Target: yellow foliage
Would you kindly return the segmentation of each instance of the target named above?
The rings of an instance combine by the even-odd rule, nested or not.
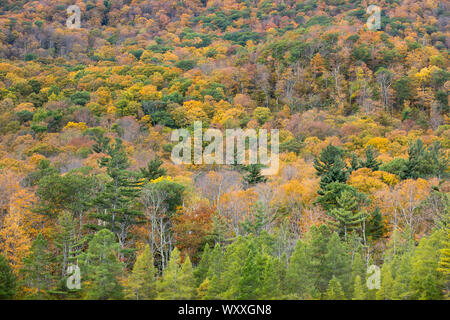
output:
[[[86,123],[82,122],[77,123],[73,122],[69,122],[64,128],[63,130],[72,129],[73,129],[77,130],[82,131],[87,129],[87,127]]]

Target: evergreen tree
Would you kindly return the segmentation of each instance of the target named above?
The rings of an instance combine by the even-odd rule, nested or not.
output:
[[[337,182],[333,182],[323,187],[325,188],[319,191],[320,196],[314,202],[321,205],[326,211],[330,211],[331,209],[339,207],[338,199],[343,192],[348,192],[354,195],[358,199],[362,198],[362,194],[358,193],[355,188],[344,183]]]
[[[352,153],[352,156],[350,164],[351,165],[350,170],[351,171],[355,171],[361,168],[360,164],[360,160],[358,158],[355,153]]]
[[[196,279],[196,286],[198,287],[207,278],[207,274],[210,267],[211,259],[211,250],[209,246],[209,244],[205,244],[204,250],[203,251],[202,256],[198,265],[195,269],[194,271],[194,275]]]
[[[338,208],[334,208],[327,213],[336,220],[334,221],[330,221],[331,224],[337,228],[339,234],[344,236],[344,239],[347,240],[348,233],[359,227],[360,227],[361,223],[366,219],[366,215],[362,212],[358,212],[358,202],[355,196],[351,193],[347,191],[343,191],[337,199]]]
[[[353,296],[352,300],[365,300],[366,298],[366,294],[360,276],[358,276],[360,275],[356,276],[354,283]]]
[[[333,276],[329,283],[328,287],[325,294],[325,299],[328,300],[344,300],[346,299],[341,285],[339,281],[336,277]]]
[[[433,300],[438,300],[443,298],[443,291],[445,286],[446,278],[443,274],[438,271],[440,258],[441,258],[441,251],[446,234],[443,229],[434,231],[431,235],[422,238],[414,252],[411,259],[412,263],[410,267],[411,269],[411,282],[409,286],[412,292],[411,299]]]
[[[290,259],[290,262],[286,274],[286,286],[289,294],[293,294],[298,297],[304,297],[311,293],[314,289],[314,281],[310,267],[310,261],[308,249],[306,243],[301,240],[298,240],[294,251]]]
[[[158,284],[158,298],[165,300],[189,300],[194,298],[195,294],[195,280],[191,263],[189,257],[186,257],[185,262],[182,264],[179,250],[176,248],[172,251],[168,265],[164,272],[162,279]]]
[[[238,291],[237,298],[243,300],[254,300],[259,298],[259,295],[262,288],[263,277],[263,273],[265,268],[265,261],[261,254],[251,245],[247,258],[242,269],[241,277],[240,277],[238,285]]]
[[[347,167],[344,161],[344,150],[338,147],[332,146],[330,143],[326,148],[322,149],[319,157],[314,159],[314,167],[317,171],[317,175],[321,177],[320,184],[321,191],[329,184],[335,182],[346,183],[348,176],[348,172]],[[321,194],[320,190],[318,194]]]
[[[84,242],[84,240],[78,240],[76,229],[77,224],[70,212],[65,212],[58,218],[58,224],[56,228],[57,232],[55,236],[54,243],[58,250],[57,261],[60,267],[60,281],[58,286],[63,292],[67,291],[66,283],[68,275],[68,266],[74,263],[77,257],[80,253],[80,247]]]
[[[243,228],[246,233],[252,233],[255,235],[259,235],[265,226],[269,223],[266,212],[266,209],[263,204],[259,201],[254,205],[253,209],[253,213],[254,212],[251,218],[246,218],[246,219],[242,224]]]
[[[0,255],[0,300],[12,299],[15,294],[16,286],[16,277],[13,273],[13,271],[7,259],[2,255]]]
[[[119,279],[122,273],[123,268],[123,264],[117,260],[117,256],[120,248],[116,241],[115,236],[111,231],[104,229],[97,232],[89,243],[88,251],[80,256],[80,260],[82,267],[82,275],[85,281],[85,286],[87,289],[87,298],[95,300],[121,299],[123,296],[123,289]]]
[[[409,178],[416,179],[420,177],[423,178],[432,175],[436,173],[436,164],[433,160],[432,152],[426,149],[425,145],[421,139],[417,139],[409,148],[408,153],[408,158],[406,166],[405,178]]]
[[[140,171],[142,176],[146,179],[151,181],[167,174],[166,170],[164,168],[160,168],[163,163],[163,161],[156,155],[154,159],[153,159],[148,163],[147,168],[141,168]]]
[[[446,238],[443,242],[443,247],[441,250],[441,258],[440,256],[438,271],[442,273],[447,276],[450,276],[450,227],[449,225],[446,229]]]
[[[48,290],[51,289],[52,282],[51,267],[51,254],[48,247],[48,242],[41,233],[39,234],[31,246],[30,253],[24,260],[24,267],[21,271],[26,286],[27,286],[33,289],[32,298],[42,299],[48,294]]]
[[[129,166],[129,160],[120,139],[116,139],[115,145],[107,144],[104,151],[109,156],[101,158],[100,162],[100,167],[105,167],[110,180],[104,183],[93,202],[99,211],[90,216],[94,218],[103,221],[103,224],[90,224],[89,227],[98,230],[105,228],[109,229],[117,236],[121,248],[124,249],[130,228],[144,222],[144,214],[135,208],[137,200],[140,195],[140,181],[126,170]]]
[[[149,245],[146,245],[142,253],[138,255],[132,271],[127,283],[126,290],[126,298],[136,300],[146,300],[155,299],[157,294],[156,289],[156,277],[157,271],[154,265],[153,257],[150,249]]]
[[[370,214],[367,219],[366,228],[366,234],[371,240],[375,241],[379,239],[385,234],[386,230],[382,215],[378,206],[376,209],[370,213]]]
[[[266,261],[262,276],[262,283],[261,288],[258,299],[276,299],[280,298],[281,294],[281,288],[280,273],[278,273],[279,269],[278,270],[279,265],[277,263],[276,259],[267,255],[264,260]]]
[[[382,163],[376,159],[377,156],[376,151],[372,146],[368,146],[365,150],[366,159],[365,160],[360,162],[360,167],[363,168],[368,168],[373,170],[371,171],[377,171]]]
[[[211,279],[211,284],[209,294],[210,298],[214,297],[214,299],[237,299],[238,295],[240,276],[248,255],[249,253],[249,240],[246,239],[240,236],[235,241],[235,242],[228,246],[220,262],[216,262],[212,258],[211,265],[214,271],[214,274]]]
[[[259,183],[265,183],[268,179],[262,175],[261,174],[261,165],[257,164],[251,164],[249,165],[243,167],[243,168],[246,173],[247,171],[247,173],[243,178],[244,183],[244,187],[255,185]]]
[[[390,270],[390,265],[389,267],[387,264],[382,266],[381,273],[381,282],[380,289],[376,291],[376,299],[379,300],[392,300],[396,298],[395,292],[394,289],[394,280],[392,276],[392,274]]]
[[[348,252],[348,248],[345,242],[341,241],[337,233],[335,231],[329,239],[326,248],[326,253],[323,258],[323,261],[320,268],[321,272],[317,277],[318,279],[318,283],[322,285],[324,290],[327,281],[334,277],[338,280],[344,292],[348,295],[351,291],[351,280],[352,273],[351,262],[351,258]]]

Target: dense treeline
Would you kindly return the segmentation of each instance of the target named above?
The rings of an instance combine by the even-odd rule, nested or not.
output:
[[[447,5],[437,1],[381,1],[382,15],[381,31],[367,30],[366,2],[357,0],[291,1],[205,0],[165,1],[0,1],[0,298],[13,299],[447,299],[449,291],[449,153],[450,139]],[[174,165],[170,158],[172,129],[191,127],[199,119],[205,128],[279,129],[280,135],[280,169],[277,175],[262,177],[260,165]],[[82,29],[73,31],[65,27],[67,6],[74,4],[82,9]],[[368,266],[381,266],[381,289],[367,289]],[[81,287],[69,289],[74,264],[81,268]]]

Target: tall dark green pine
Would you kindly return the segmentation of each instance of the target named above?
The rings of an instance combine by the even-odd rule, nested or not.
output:
[[[330,221],[331,224],[337,228],[338,233],[346,239],[348,234],[355,229],[359,228],[362,222],[366,219],[366,215],[362,212],[358,211],[358,202],[355,196],[351,192],[343,191],[337,200],[338,208],[334,208],[327,213],[336,220],[334,221]]]
[[[32,244],[29,255],[24,260],[24,266],[21,271],[26,286],[35,290],[31,295],[30,298],[42,299],[46,297],[49,289],[51,289],[52,281],[53,281],[51,273],[51,263],[52,257],[48,247],[48,242],[41,233]]]
[[[165,175],[167,173],[165,169],[160,167],[163,163],[163,162],[158,156],[154,156],[156,157],[150,161],[147,166],[147,168],[141,168],[140,170],[141,174],[145,179],[149,180],[153,180]]]
[[[0,300],[11,299],[14,297],[16,286],[16,278],[8,261],[3,255],[0,255]]]
[[[417,139],[409,148],[408,153],[408,160],[406,164],[406,170],[405,177],[408,178],[416,179],[420,177],[424,178],[435,173],[435,167],[432,155],[430,151],[426,149],[425,145],[421,139]]]
[[[58,250],[58,254],[56,258],[60,269],[60,282],[58,286],[58,291],[64,292],[68,291],[66,284],[67,277],[71,275],[67,271],[69,265],[76,263],[76,258],[80,253],[81,246],[83,245],[84,241],[83,239],[78,239],[76,228],[77,223],[70,212],[65,212],[59,217],[55,236],[54,243]]]
[[[321,177],[320,184],[320,188],[323,189],[329,184],[333,182],[337,182],[346,183],[348,176],[348,169],[346,164],[344,161],[344,150],[338,147],[332,146],[330,143],[326,148],[322,149],[319,157],[314,159],[314,167],[317,171],[317,175]]]
[[[99,161],[100,167],[105,167],[107,175],[112,179],[105,183],[93,201],[98,211],[90,216],[94,218],[103,221],[103,225],[93,224],[88,226],[97,230],[105,228],[109,229],[117,236],[121,249],[125,248],[127,239],[129,234],[129,229],[138,224],[143,223],[145,217],[143,213],[137,209],[137,200],[140,195],[141,183],[137,177],[130,172],[126,170],[130,164],[126,153],[122,144],[122,140],[116,139],[115,144],[108,144],[103,150],[108,156],[103,158]]]
[[[366,229],[366,235],[372,240],[377,240],[383,236],[386,230],[385,228],[385,224],[381,213],[379,207],[377,207],[374,211],[370,213],[370,215],[367,220]]]

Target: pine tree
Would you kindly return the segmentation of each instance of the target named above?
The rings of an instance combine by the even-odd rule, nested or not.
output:
[[[337,278],[333,276],[329,283],[328,287],[325,294],[325,300],[346,300],[342,287],[340,283],[337,279]]]
[[[259,252],[256,252],[255,248],[251,246],[249,253],[242,269],[241,277],[240,277],[238,285],[238,299],[244,300],[248,300],[250,299],[254,300],[259,298],[259,293],[261,289],[262,285],[263,277],[263,272],[265,268],[265,263],[264,259]]]
[[[355,171],[361,168],[360,164],[360,160],[358,158],[355,153],[352,153],[352,156],[350,165],[351,165],[350,169],[351,171]]]
[[[435,231],[431,234],[421,239],[411,258],[412,262],[410,266],[411,272],[411,277],[409,286],[412,293],[411,298],[415,299],[430,300],[439,300],[443,298],[443,291],[445,287],[446,278],[442,273],[438,271],[440,258],[444,240],[446,236],[445,231],[441,229]]]
[[[261,165],[257,164],[251,164],[247,166],[244,166],[243,169],[249,174],[245,175],[244,175],[243,179],[245,186],[246,187],[258,184],[259,183],[265,183],[268,179],[262,175],[261,174]]]
[[[98,210],[97,213],[92,214],[91,217],[103,221],[103,224],[90,224],[89,227],[98,230],[105,228],[109,229],[117,236],[121,248],[124,249],[130,228],[144,222],[145,215],[136,208],[136,202],[140,194],[140,188],[141,182],[136,179],[131,173],[126,170],[129,166],[129,160],[120,139],[116,139],[115,145],[106,145],[104,152],[109,156],[101,158],[100,163],[100,167],[105,167],[107,175],[112,179],[103,185],[101,190],[93,201]]]
[[[269,222],[267,217],[266,210],[266,209],[263,204],[259,201],[254,205],[253,212],[253,216],[249,219],[248,217],[242,224],[242,226],[245,232],[249,233],[253,233],[255,235],[259,235],[260,233]]]
[[[329,222],[336,227],[340,235],[343,235],[347,241],[347,234],[359,227],[363,221],[368,217],[362,212],[357,212],[358,204],[357,200],[354,195],[349,192],[343,191],[337,199],[338,208],[334,208],[327,213],[336,220]]]
[[[158,178],[167,174],[166,170],[164,168],[160,168],[163,163],[163,161],[156,155],[154,159],[153,159],[148,163],[147,168],[141,168],[140,171],[142,176],[146,179],[150,181]]]
[[[16,277],[13,272],[13,271],[6,258],[2,255],[0,255],[0,300],[12,299],[15,294],[16,286]]]
[[[353,257],[352,266],[352,276],[351,278],[353,287],[356,280],[356,277],[360,276],[361,281],[365,281],[367,268],[365,263],[360,253],[356,252]]]
[[[48,242],[41,233],[38,236],[31,246],[30,253],[24,260],[24,267],[21,271],[26,285],[34,291],[31,295],[32,298],[40,299],[45,297],[49,289],[51,289],[52,280],[51,269],[51,254],[48,247]]]
[[[148,300],[155,299],[157,294],[156,289],[156,277],[157,271],[154,265],[153,257],[150,249],[149,245],[146,245],[142,253],[138,255],[132,271],[127,283],[126,290],[126,298],[136,300]]]
[[[433,157],[432,152],[426,149],[425,145],[421,139],[417,139],[414,143],[410,145],[408,152],[408,158],[406,166],[405,178],[409,178],[416,179],[420,177],[423,178],[432,175],[436,172],[436,165],[434,160],[433,162]]]
[[[363,284],[362,283],[360,276],[359,275],[355,277],[353,292],[353,296],[352,300],[365,300],[366,298],[366,296]]]
[[[290,262],[286,274],[286,282],[287,292],[294,295],[298,297],[302,297],[306,296],[313,290],[314,280],[311,273],[310,266],[310,261],[309,254],[307,246],[308,245],[301,240],[298,240],[294,251],[290,259]]]
[[[321,191],[329,184],[333,182],[337,182],[344,183],[347,181],[348,175],[347,167],[343,159],[344,157],[344,150],[338,147],[332,146],[330,143],[326,148],[322,149],[321,153],[319,157],[314,159],[314,167],[317,171],[317,175],[321,177],[320,184]]]
[[[265,257],[266,262],[262,277],[262,284],[259,296],[258,298],[263,299],[276,299],[280,298],[281,294],[281,290],[280,275],[277,271],[277,261],[273,257],[267,256]]]
[[[388,264],[384,265],[381,271],[381,282],[380,289],[376,291],[376,299],[379,300],[392,300],[396,298],[396,297],[394,289],[394,280]]]
[[[182,264],[179,250],[176,248],[172,251],[168,265],[164,272],[162,279],[158,284],[158,298],[164,300],[189,300],[194,298],[195,292],[195,280],[191,263],[189,257],[186,257],[185,262]]]
[[[348,252],[348,248],[345,242],[341,241],[337,233],[335,231],[329,239],[326,248],[326,253],[322,259],[323,259],[321,270],[323,270],[318,277],[320,282],[323,282],[323,286],[325,286],[325,281],[329,281],[334,276],[339,282],[344,292],[349,294],[351,291],[351,270],[351,258]]]
[[[119,279],[123,270],[123,264],[117,260],[117,256],[120,248],[116,241],[115,236],[111,231],[104,229],[97,232],[89,243],[88,251],[80,256],[80,260],[82,268],[81,271],[85,281],[85,286],[87,289],[87,298],[95,300],[122,299],[123,295],[123,289]]]
[[[196,279],[196,286],[198,287],[207,278],[207,274],[210,267],[211,255],[211,250],[209,246],[209,244],[205,244],[204,250],[203,251],[202,256],[198,265],[194,271],[194,275]]]
[[[68,266],[72,264],[76,261],[76,257],[80,254],[79,247],[83,244],[83,240],[78,241],[76,231],[76,226],[77,224],[70,212],[65,212],[58,218],[57,232],[55,236],[54,244],[58,249],[59,253],[57,257],[57,261],[60,266],[60,274],[61,280],[59,286],[61,290],[66,291],[66,282],[68,274],[67,272]]]
[[[376,209],[370,213],[370,214],[367,220],[366,227],[366,234],[371,240],[375,241],[379,239],[384,235],[386,231],[385,228],[385,224],[381,213],[379,207],[376,207]]]

